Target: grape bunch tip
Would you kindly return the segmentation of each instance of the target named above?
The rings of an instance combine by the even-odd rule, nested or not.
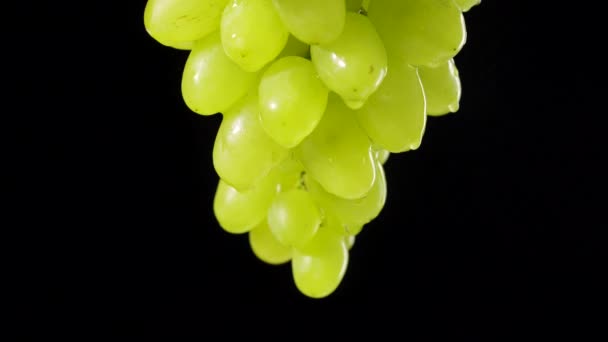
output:
[[[190,51],[182,73],[181,92],[185,103],[190,110],[203,116],[221,114],[223,118],[216,137],[212,153],[213,164],[219,178],[212,208],[218,223],[229,234],[247,234],[253,255],[271,265],[291,264],[294,284],[301,293],[312,298],[325,298],[338,288],[346,272],[350,251],[361,229],[379,215],[387,199],[387,182],[383,166],[391,154],[414,150],[420,147],[428,116],[439,116],[458,111],[461,94],[461,85],[454,58],[466,42],[464,14],[482,0],[148,0],[144,12],[144,26],[151,37],[164,46]]]

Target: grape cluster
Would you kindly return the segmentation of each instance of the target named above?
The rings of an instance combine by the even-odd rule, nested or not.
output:
[[[270,264],[291,263],[295,285],[305,296],[320,298],[331,294],[340,284],[347,268],[349,251],[362,227],[378,216],[386,201],[387,188],[383,165],[390,153],[399,153],[419,148],[428,115],[441,115],[457,111],[461,93],[460,82],[453,59],[467,40],[463,14],[481,0],[149,0],[144,11],[145,26],[149,34],[163,45],[190,51],[183,73],[181,89],[185,103],[193,111],[202,115],[223,114],[213,149],[213,165],[220,178],[214,200],[214,213],[221,227],[231,234],[248,234],[252,251],[261,260]]]

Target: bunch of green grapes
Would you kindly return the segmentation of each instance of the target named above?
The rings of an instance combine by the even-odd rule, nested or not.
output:
[[[327,297],[338,287],[344,276],[355,238],[365,225],[378,216],[386,201],[387,189],[383,165],[390,154],[418,149],[424,132],[427,115],[441,115],[457,111],[461,93],[459,76],[453,59],[465,43],[466,35],[463,14],[481,0],[148,0],[143,20],[148,33],[162,45],[190,51],[182,76],[181,89],[185,103],[192,111],[202,115],[224,115],[213,147],[213,164],[220,178],[214,200],[214,213],[221,227],[231,234],[248,234],[252,252],[264,262],[277,265],[291,261],[294,284],[305,295],[315,298]]]

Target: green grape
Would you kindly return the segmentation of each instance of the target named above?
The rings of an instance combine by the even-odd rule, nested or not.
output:
[[[252,72],[257,71],[277,57],[287,42],[289,33],[281,21],[272,4],[271,0],[231,0],[224,12],[221,19],[221,39],[226,54],[237,64],[246,71]]]
[[[362,230],[364,226],[365,225],[351,225],[346,228],[348,234],[352,236],[355,236],[359,234]]]
[[[235,104],[240,98],[244,97],[254,84],[257,76],[255,73],[249,73],[242,70],[225,55],[221,45],[218,33],[214,33],[196,42],[187,60],[183,73],[181,87],[183,99],[191,110],[202,115],[210,115],[227,110]]]
[[[275,193],[274,189],[271,183],[267,181],[258,183],[256,186],[246,191],[240,192],[236,189],[220,179],[216,192],[214,200],[214,211],[216,218],[223,229],[230,233],[237,234],[244,233],[252,229],[262,221],[265,221],[266,213],[274,197]]]
[[[164,45],[180,50],[192,50],[194,46],[194,41],[186,41],[182,42],[170,41],[166,41]]]
[[[287,191],[278,193],[268,210],[268,225],[275,238],[284,245],[294,247],[300,247],[308,243],[316,234],[321,223],[321,213],[310,194],[303,190],[297,189]]]
[[[346,0],[346,10],[349,11],[359,11],[362,7],[362,0]]]
[[[419,75],[423,86],[426,99],[426,111],[428,115],[438,116],[458,111],[461,94],[461,85],[458,71],[456,67],[453,58],[447,62],[433,68],[427,67],[419,67]]]
[[[465,12],[469,11],[471,7],[475,6],[481,3],[481,0],[453,0],[456,5],[461,11]]]
[[[293,250],[292,261],[292,273],[296,287],[305,295],[312,298],[322,298],[327,296],[335,291],[343,279],[348,263],[348,250],[344,236],[337,233],[330,229],[320,229],[315,236],[304,248]]]
[[[301,163],[297,159],[290,155],[274,168],[271,171],[265,178],[273,185],[275,193],[291,190],[301,185],[301,180],[304,169]]]
[[[323,210],[324,219],[321,227],[327,227],[337,233],[346,237],[350,235],[353,236],[359,234],[363,227],[363,224],[350,224],[348,225],[341,222],[336,213],[335,208],[328,206],[322,208]],[[322,199],[320,199],[319,193],[315,194],[314,190],[310,192],[318,203],[322,203]]]
[[[304,176],[310,195],[315,199],[315,203],[321,208],[323,219],[320,229],[329,229],[341,235],[347,235],[348,233],[345,225],[340,222],[336,214],[321,201],[318,194],[316,194],[314,190],[309,187],[310,183],[310,179]],[[318,183],[316,186],[318,187]]]
[[[351,250],[355,242],[355,236],[353,235],[348,235],[344,237],[346,246],[348,250]]]
[[[350,234],[354,235],[360,231],[360,227],[377,217],[383,208],[386,201],[386,193],[387,189],[385,176],[383,168],[379,162],[376,162],[376,175],[374,183],[372,187],[364,197],[356,199],[347,199],[338,197],[327,192],[316,182],[311,179],[307,179],[307,185],[310,192],[321,206],[333,214],[346,230]]]
[[[162,44],[169,46],[179,46],[179,43],[195,41],[204,37],[219,28],[221,14],[228,0],[148,0],[144,12],[144,24],[148,34]]]
[[[213,164],[219,176],[227,183],[241,191],[250,188],[265,176],[287,156],[287,150],[276,143],[265,133],[259,121],[259,112],[258,99],[256,93],[251,93],[225,113],[217,134],[213,150]]]
[[[363,227],[363,224],[353,224],[347,225],[341,222],[336,214],[335,208],[328,206],[324,206],[322,197],[322,193],[315,193],[317,190],[311,189],[310,193],[312,194],[318,204],[322,208],[324,219],[321,225],[321,228],[326,227],[341,235],[343,235],[345,238],[349,236],[355,236],[360,233]]]
[[[317,70],[320,77],[329,89],[340,95],[348,106],[354,109],[361,107],[367,98],[376,91],[382,82],[387,72],[387,58],[383,43],[368,18],[358,13],[347,12],[344,29],[341,35],[331,43],[311,46],[311,59]]]
[[[287,262],[291,259],[292,249],[280,243],[273,235],[269,228],[266,220],[263,220],[259,225],[249,232],[249,240],[250,246],[254,254],[261,260],[269,264],[276,265],[282,264]]]
[[[293,35],[289,35],[289,37],[285,46],[281,52],[277,57],[278,60],[283,57],[292,56],[298,56],[306,58],[309,58],[310,52],[310,46],[294,37]]]
[[[369,8],[369,4],[371,0],[363,0],[361,6],[366,12]]]
[[[287,148],[296,146],[313,131],[321,119],[327,105],[328,90],[316,75],[315,68],[309,60],[296,56],[288,56],[274,62],[264,73],[259,86],[260,115],[261,123],[268,135],[281,145]]]
[[[377,161],[384,165],[388,159],[390,155],[390,152],[384,149],[380,149],[375,152],[375,157]]]
[[[394,153],[417,149],[420,145],[425,128],[426,122],[425,96],[416,68],[410,66],[392,59],[392,63],[388,74],[378,91],[371,96],[363,107],[355,112],[360,124],[374,143],[380,147]]]
[[[296,155],[302,163],[309,174],[327,191],[339,197],[352,199],[363,197],[372,187],[375,177],[375,167],[371,147],[371,143],[365,133],[357,123],[352,111],[334,94],[330,93],[327,108],[318,126],[295,150]]]
[[[340,34],[344,28],[345,14],[345,4],[344,0],[272,0],[281,19],[287,28],[295,37],[304,42],[311,45],[328,43],[336,39]]]
[[[445,62],[454,57],[460,50],[466,41],[466,32],[464,19],[461,12],[451,0],[375,0],[370,2],[368,16],[375,26],[386,47],[387,53],[412,65],[427,65],[432,66]]]

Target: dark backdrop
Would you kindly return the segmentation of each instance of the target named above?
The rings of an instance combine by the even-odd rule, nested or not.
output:
[[[19,307],[14,316],[25,323],[19,332],[24,336],[80,333],[84,336],[133,336],[164,332],[205,336],[218,322],[231,323],[237,333],[244,323],[256,323],[250,335],[263,337],[282,323],[293,323],[294,331],[311,331],[327,324],[345,335],[367,327],[383,332],[390,326],[406,336],[427,335],[482,337],[484,327],[494,327],[489,333],[502,335],[521,323],[536,326],[554,315],[566,319],[603,308],[600,300],[606,243],[605,222],[592,216],[604,207],[599,190],[601,152],[591,150],[603,142],[582,106],[592,96],[584,80],[594,69],[583,63],[584,46],[566,31],[557,33],[558,24],[542,24],[526,2],[485,0],[465,15],[469,32],[466,45],[456,58],[464,90],[459,113],[439,118],[430,118],[420,150],[391,156],[386,165],[388,197],[384,210],[357,238],[343,282],[335,293],[323,300],[310,300],[299,293],[293,284],[289,265],[270,266],[258,261],[250,251],[246,237],[223,233],[213,216],[212,201],[218,179],[212,166],[211,149],[222,116],[201,117],[189,111],[180,97],[180,76],[188,53],[160,46],[145,33],[142,18],[145,1],[47,4],[37,11],[44,24],[14,42],[10,55],[25,65],[14,70],[23,74],[13,83],[19,105],[9,111],[19,124],[6,166],[16,174],[7,182],[16,219],[9,226],[24,239],[10,261],[17,269]],[[589,325],[605,316],[590,315]],[[16,132],[7,124],[8,136]]]

